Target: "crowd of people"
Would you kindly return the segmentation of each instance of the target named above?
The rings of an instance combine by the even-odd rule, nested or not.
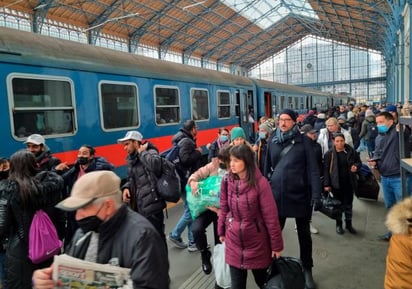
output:
[[[173,138],[173,144],[179,147],[179,165],[175,165],[180,177],[183,206],[182,215],[171,232],[165,232],[164,210],[167,202],[160,197],[152,183],[162,172],[162,157],[154,144],[145,140],[139,131],[128,131],[124,137],[117,140],[127,153],[127,178],[122,184],[111,163],[98,155],[94,147],[84,144],[79,148],[77,160],[72,165],[54,158],[43,136],[37,134],[31,135],[25,140],[26,149],[17,151],[8,159],[0,158],[0,198],[8,202],[0,208],[0,281],[3,288],[53,288],[51,258],[39,264],[33,264],[28,256],[28,238],[30,225],[36,210],[43,209],[50,216],[64,245],[62,252],[81,259],[104,264],[115,259],[118,266],[130,268],[134,288],[169,288],[170,280],[167,240],[177,248],[200,252],[202,270],[206,275],[212,272],[211,249],[206,236],[208,225],[213,224],[214,245],[224,243],[226,262],[229,266],[232,288],[246,288],[248,270],[252,271],[257,287],[263,288],[268,268],[274,258],[279,258],[284,248],[282,231],[288,218],[294,218],[303,269],[306,289],[316,289],[312,274],[313,262],[311,233],[319,233],[312,222],[312,211],[320,208],[322,194],[331,192],[342,203],[342,216],[336,220],[336,234],[343,235],[346,229],[350,234],[358,234],[352,223],[352,204],[358,176],[362,163],[358,154],[366,149],[368,157],[368,165],[380,173],[385,204],[388,209],[397,208],[402,200],[398,127],[399,113],[408,114],[407,110],[391,105],[385,107],[342,105],[333,110],[321,111],[312,110],[302,119],[291,109],[283,109],[276,118],[261,117],[258,122],[258,129],[252,139],[241,127],[221,128],[217,131],[217,139],[208,145],[208,163],[202,163],[202,149],[196,144],[198,129],[195,120],[187,120]],[[209,206],[194,219],[191,214],[185,189],[187,184],[194,196],[198,195],[201,182],[212,176],[221,176],[219,205]],[[389,231],[379,238],[388,242],[395,233],[395,240],[405,241],[397,236],[405,233],[388,221]],[[410,155],[410,128],[406,127],[405,134],[405,154]],[[387,288],[396,283],[395,273],[388,275]],[[407,196],[412,189],[412,176],[407,175]],[[186,229],[187,242],[181,237]],[[396,258],[390,258],[395,269]],[[409,224],[412,216],[407,215]],[[215,288],[222,288],[216,283]]]

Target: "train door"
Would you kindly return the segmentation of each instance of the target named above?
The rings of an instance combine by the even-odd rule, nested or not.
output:
[[[239,124],[244,130],[248,141],[254,141],[254,127],[256,119],[254,108],[254,94],[252,90],[239,89],[241,90],[236,90],[236,98],[239,102],[240,113]]]

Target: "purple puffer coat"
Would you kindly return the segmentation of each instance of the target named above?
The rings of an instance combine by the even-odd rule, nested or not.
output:
[[[278,213],[275,201],[268,182],[257,168],[255,176],[257,181],[257,188],[253,188],[248,185],[245,180],[234,180],[232,174],[223,179],[221,187],[220,204],[221,208],[218,221],[218,236],[225,236],[226,250],[225,255],[226,263],[234,267],[244,269],[260,269],[267,268],[272,262],[271,252],[275,251],[279,252],[283,250],[283,242],[281,229],[278,218]]]

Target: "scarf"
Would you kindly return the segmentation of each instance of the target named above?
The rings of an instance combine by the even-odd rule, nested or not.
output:
[[[278,128],[276,128],[274,135],[273,139],[272,137],[272,142],[279,144],[283,144],[294,138],[296,134],[300,133],[297,125],[294,125],[289,131],[283,132]]]

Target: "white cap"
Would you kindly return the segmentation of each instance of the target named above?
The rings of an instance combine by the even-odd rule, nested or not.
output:
[[[143,137],[141,133],[137,131],[128,131],[124,137],[120,139],[117,140],[118,143],[121,143],[127,140],[131,140],[142,141]]]
[[[45,144],[45,140],[44,137],[39,134],[33,134],[29,136],[24,143],[27,144],[27,143],[31,143],[36,145]]]

